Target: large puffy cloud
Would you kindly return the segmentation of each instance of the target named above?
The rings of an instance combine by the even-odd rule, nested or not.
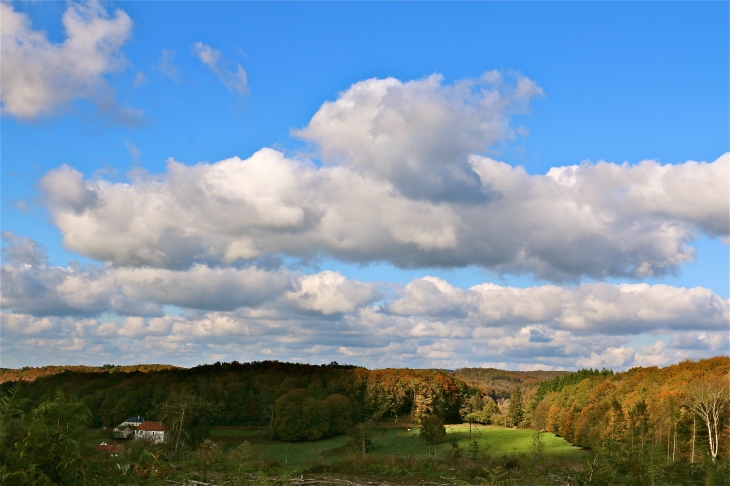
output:
[[[67,166],[49,172],[39,183],[56,225],[63,231],[65,247],[96,259],[122,265],[185,268],[197,263],[236,263],[279,253],[307,259],[322,255],[362,263],[385,261],[401,267],[478,265],[501,272],[528,273],[556,281],[576,280],[582,277],[639,277],[666,274],[695,259],[690,242],[701,232],[714,236],[728,234],[729,200],[727,181],[730,155],[726,154],[712,162],[661,165],[650,160],[636,165],[601,163],[551,169],[546,175],[529,175],[522,169],[479,156],[471,156],[471,167],[493,197],[477,202],[450,202],[408,198],[387,180],[374,178],[344,166],[317,167],[306,161],[288,158],[273,149],[263,149],[244,161],[236,157],[212,164],[185,165],[171,160],[166,173],[126,184],[84,179],[82,174]]]
[[[543,277],[557,280],[573,275],[587,274],[595,278],[611,276],[638,277],[664,274],[694,259],[694,250],[687,244],[700,230],[712,236],[729,234],[730,192],[726,182],[730,176],[730,154],[724,154],[712,163],[688,161],[683,164],[661,165],[651,160],[632,165],[603,162],[551,169],[545,176],[527,174],[524,170],[484,157],[472,156],[474,167],[484,182],[501,196],[484,211],[480,208],[467,208],[462,215],[478,233],[473,242],[483,253],[496,252],[505,260],[495,265],[503,271],[519,271],[529,269]]]
[[[531,98],[542,93],[535,83],[519,75],[511,82],[494,72],[447,86],[439,75],[406,83],[393,79],[371,79],[354,84],[335,101],[325,103],[306,127],[294,134],[316,144],[323,165],[265,148],[245,160],[235,157],[214,163],[184,164],[171,160],[160,176],[137,176],[129,184],[89,179],[67,165],[51,171],[39,182],[43,196],[67,248],[100,261],[123,265],[182,269],[197,264],[232,264],[280,254],[306,259],[324,256],[357,263],[386,262],[402,267],[454,267],[476,265],[504,273],[528,273],[554,281],[577,281],[585,275],[594,278],[655,276],[675,271],[695,256],[690,242],[701,233],[727,238],[730,232],[729,153],[712,162],[665,164],[647,160],[634,165],[602,162],[551,168],[546,174],[529,174],[523,170],[478,154],[490,145],[513,135],[510,114],[525,109]],[[210,49],[200,44],[196,52],[212,64],[217,58]]]
[[[341,167],[319,170],[308,163],[290,159],[271,149],[263,149],[244,161],[234,158],[214,164],[200,164],[190,167],[170,160],[167,174],[159,179],[138,180],[131,184],[115,184],[105,181],[84,181],[80,173],[69,167],[62,167],[47,174],[40,184],[56,223],[64,234],[64,244],[69,248],[99,260],[122,265],[144,265],[173,268],[185,267],[197,262],[223,261],[228,264],[272,254],[285,253],[303,257],[312,257],[323,251],[347,259],[369,261],[389,257],[407,262],[412,254],[421,255],[455,246],[458,218],[450,208],[427,202],[409,200],[398,195],[388,184],[371,180]]]
[[[507,287],[494,284],[481,284],[466,290],[459,289],[436,277],[425,277],[411,282],[404,287],[401,297],[388,304],[385,309],[390,315],[419,316],[430,319],[459,318],[475,327],[507,326],[516,329],[531,325],[534,339],[540,339],[540,329],[546,326],[554,330],[564,330],[576,333],[626,334],[666,329],[722,330],[727,328],[730,317],[728,302],[707,289],[699,287],[687,289],[664,285],[632,284],[617,285],[604,283],[582,284],[572,289],[550,285],[523,288]]]
[[[112,16],[96,1],[80,3],[70,3],[62,19],[67,38],[62,44],[55,44],[49,41],[43,32],[32,29],[28,16],[13,9],[11,4],[4,2],[0,3],[0,15],[2,38],[0,80],[2,87],[2,112],[25,120],[31,120],[50,113],[77,98],[86,98],[96,102],[102,112],[112,115],[117,122],[131,123],[140,121],[140,112],[129,108],[117,106],[104,79],[104,75],[121,69],[125,62],[118,51],[131,36],[132,21],[125,12],[116,9]]]
[[[313,275],[303,276],[300,280],[296,291],[289,292],[287,296],[301,309],[314,311],[326,315],[352,312],[364,305],[377,300],[382,296],[377,284],[360,282],[348,279],[340,273],[331,271],[326,271]]]
[[[416,198],[457,200],[484,199],[489,193],[489,188],[482,185],[478,176],[470,166],[468,156],[513,135],[509,115],[516,111],[524,110],[532,97],[542,95],[542,91],[532,80],[518,75],[514,83],[505,81],[501,73],[495,71],[484,74],[479,80],[467,79],[445,87],[441,75],[433,75],[425,79],[403,83],[395,79],[371,79],[354,84],[335,101],[325,103],[314,116],[308,126],[294,133],[299,137],[317,143],[324,162],[340,164],[391,182],[403,195]]]

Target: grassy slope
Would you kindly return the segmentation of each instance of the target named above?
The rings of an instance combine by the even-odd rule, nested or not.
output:
[[[289,443],[262,439],[258,431],[248,429],[223,428],[210,430],[213,437],[238,437],[250,440],[261,453],[278,461],[283,465],[298,466],[319,460],[332,461],[341,457],[342,453],[334,450],[342,447],[347,441],[347,437],[343,436],[312,442]],[[471,430],[481,452],[496,456],[523,454],[532,455],[532,440],[535,432],[531,430],[520,430],[491,427],[481,427]],[[376,427],[373,436],[374,444],[373,455],[392,455],[397,457],[416,456],[426,456],[429,452],[429,445],[418,438],[419,427],[411,427],[409,432],[408,427]],[[544,444],[543,453],[545,457],[575,461],[581,460],[585,453],[564,440],[552,434],[545,433],[542,437]],[[447,427],[447,437],[437,445],[437,455],[445,455],[452,451],[452,441],[456,442],[465,454],[469,450],[469,428],[467,424]]]

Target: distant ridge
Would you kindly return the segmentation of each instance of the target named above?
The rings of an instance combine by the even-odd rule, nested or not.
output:
[[[529,385],[573,373],[570,371],[548,371],[544,370],[526,371],[512,371],[493,368],[461,368],[450,372],[454,375],[467,382],[474,382],[489,385]]]
[[[40,367],[25,367],[18,369],[4,368],[0,368],[0,383],[19,381],[26,381],[31,382],[39,378],[62,373],[67,371],[71,371],[81,373],[129,373],[140,372],[144,373],[171,370],[181,370],[186,368],[171,365],[161,364],[137,364],[139,365],[120,366],[112,365],[94,366],[76,365],[56,366],[52,365]]]
[[[0,383],[19,381],[33,381],[39,378],[69,371],[84,373],[116,373],[151,372],[189,369],[184,367],[164,364],[138,364],[125,366],[117,365],[89,366],[83,365],[51,365],[39,367],[24,367],[19,369],[9,368],[0,368]],[[568,371],[514,371],[491,368],[462,368],[454,370],[437,370],[457,377],[465,381],[475,384],[498,386],[535,385],[542,381],[572,373]],[[198,366],[209,366],[204,364]]]

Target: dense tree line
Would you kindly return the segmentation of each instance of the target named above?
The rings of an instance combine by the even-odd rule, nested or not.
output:
[[[326,399],[318,399],[311,396],[305,388],[297,388],[287,392],[276,400],[275,407],[275,430],[278,437],[286,441],[315,440],[327,437],[346,433],[353,425],[353,409],[351,400],[340,394],[329,395]]]
[[[582,369],[574,373],[566,374],[562,375],[540,382],[532,398],[530,410],[534,410],[537,405],[551,392],[559,392],[569,385],[577,384],[587,378],[598,376],[599,377],[607,378],[613,375],[613,371],[605,369],[600,370],[596,369]]]

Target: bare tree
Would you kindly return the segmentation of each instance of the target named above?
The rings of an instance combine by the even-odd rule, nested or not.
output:
[[[209,411],[213,411],[215,407],[209,402],[183,389],[180,393],[173,392],[164,403],[158,406],[155,414],[163,421],[167,421],[170,434],[170,439],[168,443],[167,452],[168,460],[172,461],[180,450],[185,440],[189,438],[187,429],[189,425],[194,419],[196,414],[204,410]]]
[[[707,426],[710,451],[713,461],[715,461],[718,453],[721,428],[721,420],[724,410],[730,399],[730,394],[727,381],[717,381],[700,382],[690,389],[689,400],[689,408],[700,417]]]
[[[351,447],[360,451],[361,451],[363,456],[371,449],[373,443],[372,438],[372,431],[374,424],[373,419],[369,419],[352,428],[348,433],[350,437],[349,443]]]

